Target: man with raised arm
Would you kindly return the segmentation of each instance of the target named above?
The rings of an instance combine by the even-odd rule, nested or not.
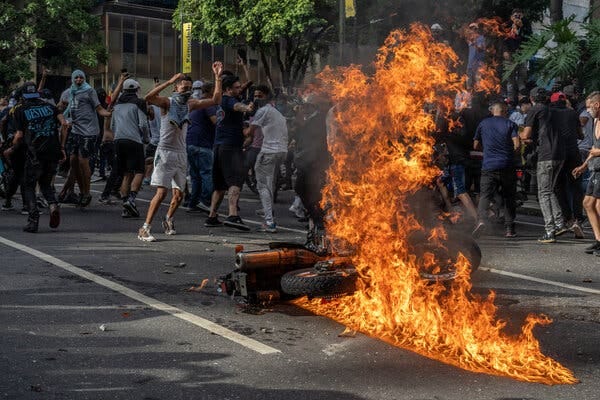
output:
[[[186,138],[187,127],[189,123],[188,114],[191,110],[206,108],[220,103],[221,97],[221,86],[220,81],[222,69],[222,63],[216,61],[213,65],[213,71],[215,75],[215,90],[212,99],[191,99],[192,79],[180,73],[176,74],[169,80],[157,86],[146,95],[145,100],[149,103],[159,107],[161,122],[160,137],[154,160],[154,167],[150,185],[156,187],[156,192],[149,206],[145,222],[138,232],[138,239],[150,242],[156,240],[150,231],[152,221],[166,195],[168,189],[172,188],[172,199],[166,215],[162,223],[166,235],[172,235],[176,233],[173,220],[173,216],[182,201],[184,188],[186,183],[187,165]],[[163,97],[158,94],[171,85],[175,85],[175,91],[171,97]]]

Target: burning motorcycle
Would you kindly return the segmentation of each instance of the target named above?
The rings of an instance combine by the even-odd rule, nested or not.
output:
[[[240,296],[250,303],[262,303],[305,296],[311,297],[337,297],[355,292],[358,275],[353,263],[354,250],[321,232],[312,236],[316,242],[308,244],[277,242],[270,243],[267,250],[245,251],[240,247],[236,250],[234,270],[219,280],[218,290],[231,296]],[[419,266],[419,274],[425,281],[436,282],[451,281],[457,277],[458,270],[457,265],[461,253],[470,264],[471,273],[479,267],[482,255],[479,246],[471,236],[464,233],[455,225],[448,222],[447,216],[439,214],[439,205],[430,200],[437,197],[435,191],[425,189],[413,195],[412,212],[421,221],[430,221],[422,224],[422,229],[412,232],[407,239],[410,252],[415,255],[415,264]],[[432,208],[438,210],[436,214],[432,213]]]

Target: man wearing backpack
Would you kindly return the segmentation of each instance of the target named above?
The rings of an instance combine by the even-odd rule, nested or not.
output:
[[[39,217],[35,191],[36,184],[39,184],[41,192],[49,204],[50,212],[49,228],[57,228],[60,223],[60,213],[55,191],[52,182],[57,169],[58,162],[66,159],[64,147],[66,139],[66,122],[63,116],[56,107],[42,100],[34,82],[26,82],[20,89],[24,104],[15,111],[15,121],[16,131],[10,151],[16,151],[21,147],[25,148],[26,155],[24,173],[24,196],[29,212],[27,225],[22,229],[26,232],[34,233],[38,231]],[[59,127],[63,128],[59,135]]]

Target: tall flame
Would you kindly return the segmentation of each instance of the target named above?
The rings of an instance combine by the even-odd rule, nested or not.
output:
[[[484,298],[471,294],[468,260],[461,256],[457,262],[458,278],[449,286],[427,283],[418,277],[420,265],[435,262],[432,256],[419,258],[411,252],[408,240],[410,234],[425,229],[409,209],[407,198],[435,178],[440,172],[431,165],[434,123],[433,116],[423,111],[431,103],[443,103],[446,109],[451,109],[453,95],[463,89],[464,79],[449,69],[457,64],[457,57],[447,45],[434,42],[428,29],[414,24],[408,31],[393,31],[377,55],[375,76],[368,77],[355,65],[337,71],[326,69],[320,77],[336,105],[335,116],[339,128],[330,146],[334,159],[324,191],[324,202],[330,203],[335,213],[327,228],[332,236],[346,241],[356,250],[353,260],[359,275],[358,290],[352,295],[327,301],[300,299],[298,305],[338,321],[348,327],[431,358],[472,371],[509,376],[520,380],[550,384],[577,382],[570,371],[542,353],[532,331],[536,325],[551,322],[546,316],[528,316],[519,336],[511,336],[504,332],[505,322],[496,318],[495,293]],[[430,242],[440,239],[446,233],[433,229],[428,235]]]

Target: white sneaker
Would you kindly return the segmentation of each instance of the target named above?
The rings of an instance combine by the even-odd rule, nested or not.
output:
[[[141,227],[138,232],[138,239],[147,242],[152,242],[156,241],[156,239],[150,232],[150,226],[146,227]]]
[[[175,235],[176,233],[174,225],[173,219],[168,219],[165,217],[166,218],[162,221],[162,225],[164,229],[165,234],[168,235]]]

